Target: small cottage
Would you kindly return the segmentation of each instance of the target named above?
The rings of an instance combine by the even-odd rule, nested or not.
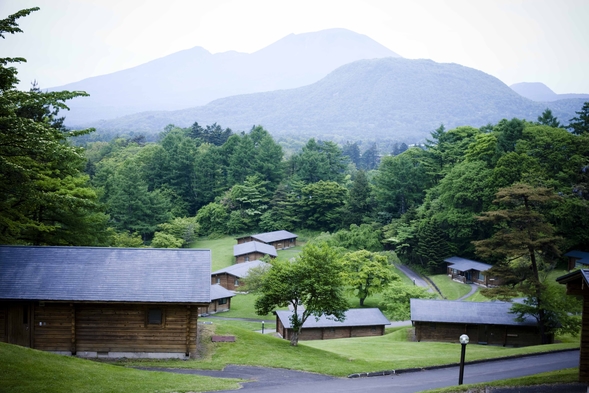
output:
[[[487,287],[491,286],[498,285],[498,281],[494,278],[488,276],[485,272],[493,267],[491,265],[480,262],[474,261],[459,257],[452,257],[445,260],[444,261],[448,263],[447,268],[448,275],[454,280],[464,283],[473,283]]]
[[[471,343],[475,343],[488,345],[517,346],[541,345],[542,341],[536,320],[530,316],[523,322],[515,321],[515,315],[510,313],[512,303],[504,302],[467,302],[439,300],[411,299],[410,302],[412,323],[415,328],[415,340],[423,341],[457,342],[462,334],[468,334]],[[550,342],[554,341],[552,336]]]
[[[315,317],[311,316],[306,320],[299,336],[299,340],[318,340],[342,338],[376,336],[384,334],[385,325],[390,325],[389,321],[378,308],[366,308],[364,309],[349,309],[345,315],[345,320],[341,321],[336,321],[323,315],[317,320]],[[292,326],[290,320],[293,311],[284,310],[273,312],[276,316],[276,331],[285,339],[290,340],[292,332]]]
[[[275,247],[267,244],[254,241],[244,243],[235,245],[234,246],[234,255],[236,263],[240,263],[258,260],[267,255],[273,258],[277,257],[277,253]]]
[[[297,235],[284,230],[277,231],[269,232],[258,234],[245,236],[236,238],[238,244],[246,243],[247,242],[256,241],[267,244],[273,246],[278,250],[290,248],[296,246],[296,240],[298,237]]]
[[[52,352],[83,357],[184,358],[196,355],[198,307],[207,307],[210,302],[211,250],[180,249],[6,246],[0,246],[0,341]]]
[[[261,267],[269,267],[269,264],[259,260],[246,262],[235,264],[211,273],[211,284],[218,284],[227,289],[233,291],[238,289],[241,284],[240,280],[247,276],[250,269]]]
[[[200,308],[199,315],[212,314],[219,312],[228,311],[230,310],[231,298],[235,296],[235,292],[228,290],[219,284],[215,284],[211,286],[210,292],[211,296],[211,302],[208,307],[204,308]]]
[[[585,268],[589,267],[589,252],[586,252],[577,250],[573,250],[564,254],[568,259],[568,272],[576,268]]]
[[[579,381],[589,383],[589,269],[580,269],[582,270],[577,270],[556,279],[557,282],[566,286],[566,295],[579,296],[583,298],[582,320],[580,343]]]

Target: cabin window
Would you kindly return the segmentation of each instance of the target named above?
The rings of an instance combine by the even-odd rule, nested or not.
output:
[[[217,303],[219,304],[217,305],[222,305],[227,304],[227,298],[222,298],[224,299],[218,299]]]
[[[248,262],[249,260],[249,255],[247,255],[244,257],[244,261]]]
[[[237,286],[241,285],[240,284],[238,279],[235,279],[234,281],[234,285]]]
[[[216,283],[219,284],[220,284],[221,280],[220,281],[220,277],[217,277],[216,279]]]
[[[485,281],[485,274],[483,272],[479,272],[478,276],[478,280],[483,281]]]
[[[163,314],[161,309],[149,309],[148,314],[148,324],[151,325],[161,325],[162,323],[163,318]]]

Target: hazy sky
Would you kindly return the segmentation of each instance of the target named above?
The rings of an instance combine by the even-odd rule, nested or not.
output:
[[[451,62],[475,68],[497,77],[508,85],[518,82],[543,82],[557,93],[589,93],[589,0],[311,0],[143,0],[0,0],[0,19],[23,8],[38,6],[42,9],[19,21],[24,33],[8,36],[0,42],[0,56],[26,57],[28,64],[18,66],[21,88],[28,88],[31,80],[37,79],[43,89],[131,67],[193,46],[201,46],[213,53],[234,50],[250,53],[260,49],[291,33],[300,33],[340,27],[364,34],[406,58],[427,58],[439,62]]]

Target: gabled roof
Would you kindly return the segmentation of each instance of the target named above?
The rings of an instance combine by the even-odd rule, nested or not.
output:
[[[537,322],[534,318],[529,317],[523,322],[516,322],[514,314],[509,313],[513,303],[503,302],[467,302],[442,300],[410,299],[411,315],[411,320],[422,322],[456,323],[473,324],[506,325],[536,326]]]
[[[255,252],[259,252],[265,254],[275,257],[277,256],[277,253],[275,247],[267,244],[254,241],[244,243],[235,245],[234,246],[234,256],[238,256],[247,254]]]
[[[52,300],[59,301],[153,302],[162,303],[210,303],[210,278],[211,250],[185,249],[117,248],[81,247],[0,246],[0,299]]]
[[[284,240],[291,239],[299,237],[298,236],[285,230],[280,230],[278,231],[269,232],[252,235],[242,237],[240,238],[250,237],[264,243],[269,243]]]
[[[251,261],[242,263],[238,263],[211,273],[211,275],[214,275],[226,273],[234,276],[240,278],[247,276],[250,269],[260,266],[271,266],[268,264],[260,260]]]
[[[213,284],[215,285],[211,285],[210,291],[211,297],[211,301],[212,301],[225,298],[229,298],[235,296],[235,292],[227,289],[223,287],[219,284]]]
[[[563,255],[577,259],[577,261],[575,262],[582,264],[589,265],[589,252],[580,251],[576,250],[572,250]]]
[[[576,280],[580,278],[583,279],[586,285],[589,285],[589,269],[578,269],[580,270],[575,270],[563,276],[557,277],[556,281],[561,284],[565,284],[568,282]]]
[[[490,269],[493,266],[491,265],[459,257],[451,257],[443,260],[451,265],[449,267],[456,270],[464,272],[470,270],[477,270],[483,272]]]
[[[330,319],[323,314],[317,321],[314,316],[310,316],[304,323],[303,328],[343,327],[358,326],[376,326],[389,325],[390,321],[386,318],[378,308],[367,308],[363,309],[349,309],[345,314],[345,320],[340,322]],[[287,310],[280,310],[274,312],[280,320],[285,328],[291,328],[290,318],[293,313]]]

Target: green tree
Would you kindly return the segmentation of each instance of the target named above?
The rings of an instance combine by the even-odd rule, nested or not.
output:
[[[557,118],[553,116],[552,111],[548,108],[546,108],[542,114],[542,115],[537,118],[538,124],[542,125],[551,126],[549,127],[559,128],[561,125]]]
[[[589,133],[589,102],[585,102],[581,110],[582,111],[575,112],[578,116],[574,117],[569,120],[569,124],[566,128],[570,129],[572,133],[577,135],[581,135]]]
[[[59,111],[68,109],[65,102],[75,97],[88,96],[83,92],[42,92],[35,83],[30,91],[26,92],[17,90],[17,70],[12,64],[26,62],[24,58],[0,58],[0,242],[6,244],[83,245],[106,245],[110,241],[106,226],[108,218],[104,214],[104,208],[98,202],[97,194],[89,183],[89,178],[82,172],[86,164],[83,149],[71,145],[68,139],[88,133],[94,130],[69,131],[63,125],[63,117],[59,117]],[[0,36],[3,40],[6,34],[22,33],[16,20],[40,9],[32,8],[22,10],[0,21]]]
[[[318,182],[304,186],[301,190],[301,197],[299,201],[301,220],[305,227],[311,229],[324,231],[328,231],[336,229],[341,225],[344,204],[347,194],[347,190],[336,182],[330,181],[320,181]]]
[[[349,287],[352,294],[359,299],[360,307],[364,307],[364,302],[367,297],[381,292],[392,282],[400,279],[398,275],[394,273],[386,257],[366,250],[361,250],[345,254],[343,258],[343,271],[344,283]]]
[[[290,320],[293,332],[291,339],[291,346],[297,346],[300,332],[305,321],[312,316],[318,318],[323,315],[330,317],[338,321],[343,321],[349,306],[343,292],[343,282],[341,276],[341,262],[337,251],[326,244],[307,244],[293,262],[289,261],[274,260],[270,269],[264,277],[255,305],[256,312],[260,315],[266,315],[275,309],[288,306],[293,312]]]
[[[335,143],[327,141],[317,141],[312,137],[303,148],[301,152],[292,157],[290,166],[292,173],[297,179],[307,183],[315,183],[321,181],[327,181],[340,182],[343,180],[343,176],[346,166],[346,159],[341,150]]]
[[[345,222],[348,224],[361,224],[365,218],[367,219],[372,212],[374,208],[375,203],[372,196],[372,189],[364,171],[357,171],[353,180],[352,187],[350,188],[346,202],[346,211]]]
[[[159,231],[155,233],[152,245],[154,247],[170,248],[171,247],[158,246],[154,245],[154,242],[158,243],[157,237],[163,241],[167,237],[172,237],[175,239],[173,244],[180,244],[176,247],[187,247],[196,240],[200,227],[195,217],[174,217],[170,222],[159,224],[158,227]],[[165,237],[161,235],[166,235]]]
[[[183,244],[182,239],[177,238],[173,235],[162,232],[156,232],[152,241],[151,246],[155,248],[181,248]]]
[[[204,235],[209,235],[215,233],[222,234],[227,232],[227,228],[226,224],[229,217],[229,214],[224,206],[216,202],[212,202],[202,207],[197,213],[196,219]]]
[[[330,243],[333,246],[338,246],[350,250],[366,250],[374,252],[382,251],[381,233],[375,225],[363,224],[359,225],[353,224],[347,229],[338,230],[331,238]]]
[[[488,272],[503,280],[503,288],[496,289],[492,288],[485,291],[485,295],[517,296],[520,292],[526,295],[528,306],[533,306],[534,314],[530,313],[528,308],[527,314],[535,316],[538,320],[539,331],[545,343],[547,333],[553,332],[554,326],[550,320],[552,314],[548,303],[544,304],[546,286],[542,283],[541,274],[552,269],[560,252],[558,246],[559,238],[553,235],[554,229],[545,219],[540,210],[545,205],[559,199],[552,190],[544,187],[534,187],[521,183],[498,190],[494,203],[504,208],[485,212],[478,219],[495,225],[496,231],[490,238],[474,242],[478,256],[497,260],[497,264]]]
[[[410,299],[435,299],[437,296],[426,288],[414,285],[408,285],[399,280],[391,283],[388,286],[382,294],[382,300],[379,305],[379,307],[390,320],[399,321],[405,321],[411,319],[410,303]]]

